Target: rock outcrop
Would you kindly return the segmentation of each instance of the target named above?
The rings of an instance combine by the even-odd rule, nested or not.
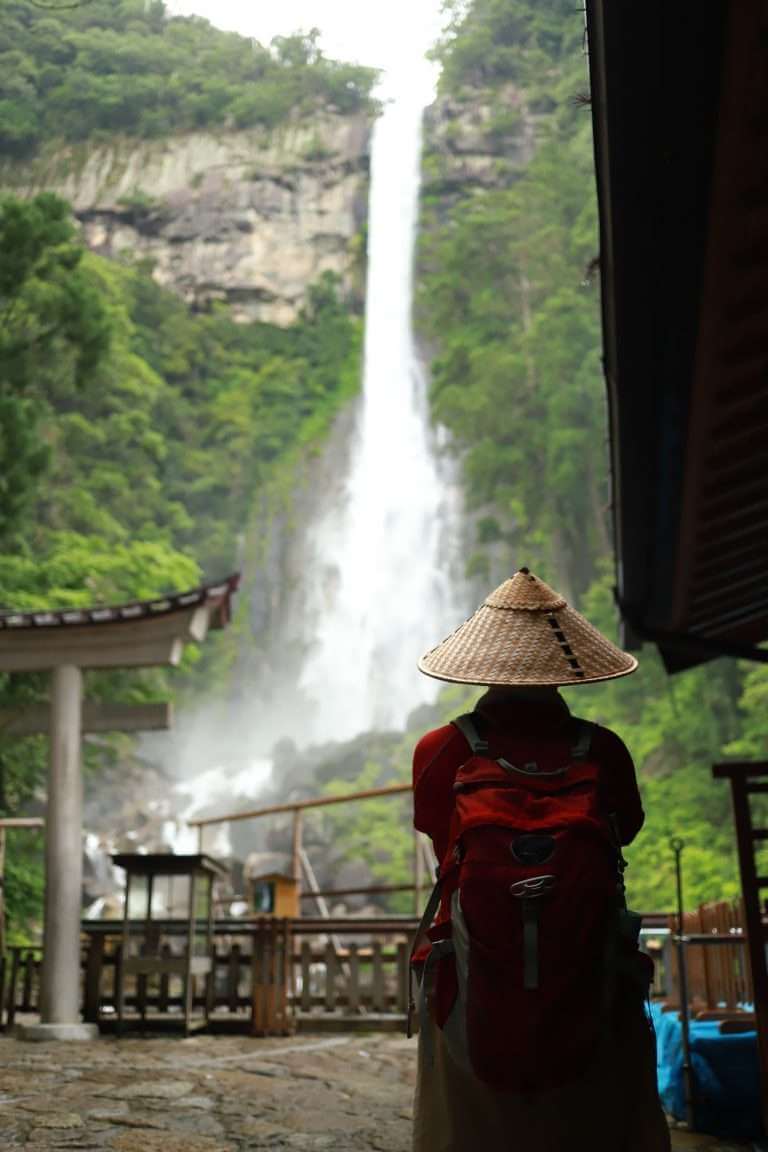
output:
[[[449,197],[453,194],[466,194],[472,187],[491,188],[510,184],[523,172],[532,159],[537,144],[537,124],[541,118],[533,113],[526,102],[525,93],[512,84],[496,92],[475,91],[470,98],[439,97],[426,111],[424,129],[423,194]]]
[[[361,241],[367,212],[370,121],[366,114],[344,116],[327,112],[303,119],[268,135],[260,130],[210,132],[152,140],[117,140],[49,150],[31,163],[0,165],[0,188],[23,196],[46,190],[56,192],[71,202],[90,248],[101,255],[150,261],[155,280],[184,297],[195,308],[217,300],[229,302],[236,318],[288,325],[295,319],[310,286],[326,270],[339,275],[347,291],[358,291],[363,248]]]

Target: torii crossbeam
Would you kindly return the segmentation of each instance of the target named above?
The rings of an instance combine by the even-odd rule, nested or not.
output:
[[[0,612],[0,672],[50,671],[48,802],[46,818],[45,885],[41,1022],[33,1034],[54,1038],[80,1038],[93,1030],[79,1022],[80,910],[82,875],[82,803],[81,742],[84,725],[96,731],[97,715],[83,715],[82,671],[91,668],[121,668],[178,665],[186,643],[203,641],[209,629],[225,627],[230,617],[230,599],[239,582],[237,573],[223,581],[164,598],[109,607],[41,612]],[[35,728],[40,718],[32,713],[28,727]],[[114,724],[114,718],[106,717],[101,724]]]

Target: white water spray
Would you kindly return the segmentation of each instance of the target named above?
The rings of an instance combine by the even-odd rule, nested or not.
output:
[[[303,669],[302,688],[315,705],[311,731],[313,740],[345,739],[367,729],[403,726],[409,711],[436,695],[436,685],[417,671],[417,658],[458,624],[454,553],[458,549],[459,495],[452,467],[438,457],[435,435],[429,424],[425,377],[415,350],[412,325],[413,267],[419,193],[423,100],[416,92],[405,92],[387,105],[373,131],[363,389],[353,439],[353,449],[344,500],[321,516],[311,528],[309,554],[315,558],[307,574],[306,600],[308,625],[317,639]]]
[[[420,184],[422,112],[432,93],[427,83],[419,93],[403,74],[390,78],[391,100],[373,128],[363,386],[351,431],[347,468],[340,491],[312,522],[301,550],[304,575],[292,605],[301,618],[297,632],[309,649],[298,684],[277,674],[271,684],[273,699],[249,698],[249,712],[235,717],[204,710],[178,733],[177,761],[188,766],[179,787],[186,797],[183,820],[209,807],[237,807],[238,800],[257,796],[270,770],[269,752],[275,740],[287,735],[300,746],[345,740],[370,729],[402,729],[412,709],[435,698],[439,684],[418,672],[417,657],[446,636],[467,615],[461,549],[461,496],[456,462],[440,451],[440,434],[430,426],[425,372],[418,358],[412,327],[413,271]],[[223,748],[219,759],[209,760],[211,730],[221,744],[223,729],[238,746],[237,767]],[[168,839],[177,851],[194,849],[192,834],[169,828]],[[226,828],[214,849],[227,852],[229,840]]]

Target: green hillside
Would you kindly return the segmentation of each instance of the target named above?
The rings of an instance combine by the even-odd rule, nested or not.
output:
[[[246,128],[260,126],[271,129],[292,116],[304,116],[321,107],[332,107],[343,113],[369,107],[374,70],[328,59],[319,50],[316,34],[278,37],[269,48],[238,34],[220,31],[201,18],[169,18],[163,0],[92,0],[80,5],[41,5],[32,0],[0,0],[0,153],[22,155],[32,153],[45,141],[93,140],[118,135],[152,137],[212,127]]]
[[[582,98],[587,84],[582,14],[565,0],[474,0],[454,6],[454,24],[435,53],[442,65],[441,102],[450,101],[455,116],[480,104],[491,110],[484,142],[498,152],[499,178],[491,187],[445,179],[452,172],[450,155],[436,146],[426,154],[418,306],[422,334],[433,350],[432,403],[434,415],[448,426],[463,454],[465,487],[475,533],[468,566],[482,584],[499,581],[525,563],[561,590],[600,627],[615,637],[605,387],[602,379],[598,283],[593,267],[598,243],[590,116]],[[728,790],[710,779],[710,764],[730,753],[764,757],[768,751],[768,669],[720,661],[669,679],[651,647],[645,646],[639,672],[627,680],[568,692],[571,709],[617,729],[636,757],[647,814],[647,826],[629,855],[632,900],[647,910],[670,907],[673,899],[671,835],[684,837],[687,897],[699,901],[737,893],[737,875]],[[535,126],[535,154],[522,173],[511,176],[504,166],[526,122]]]
[[[330,275],[314,286],[299,322],[285,329],[263,324],[234,324],[224,308],[194,316],[181,301],[157,286],[143,269],[113,264],[82,251],[65,203],[45,194],[27,203],[0,199],[0,475],[0,604],[17,608],[75,605],[157,595],[223,575],[235,567],[237,543],[256,493],[290,481],[292,455],[317,442],[340,404],[359,386],[361,321],[350,313]],[[44,776],[44,742],[0,740],[0,813],[15,813],[34,793]],[[39,884],[38,847],[20,840],[11,857],[8,897],[12,918]],[[166,689],[163,673],[89,676],[91,696],[148,697]],[[0,709],[44,695],[42,676],[0,677]],[[222,683],[235,648],[224,634],[205,648],[207,676]],[[127,751],[118,739],[112,752],[91,753],[93,767]],[[194,689],[195,671],[189,665],[185,671]]]

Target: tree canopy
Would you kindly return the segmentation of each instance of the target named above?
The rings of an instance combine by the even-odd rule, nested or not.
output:
[[[93,0],[85,6],[45,10],[30,0],[0,0],[0,154],[29,155],[46,140],[73,141],[118,135],[149,137],[215,127],[274,127],[293,115],[305,115],[320,107],[347,113],[369,106],[376,71],[327,58],[319,48],[317,30],[276,38],[269,47],[235,33],[221,31],[199,17],[169,17],[163,0]]]
[[[155,284],[146,267],[112,264],[83,250],[73,230],[67,205],[47,193],[28,202],[0,200],[0,433],[4,486],[0,491],[0,606],[17,609],[69,606],[151,597],[193,586],[204,576],[215,579],[236,567],[238,540],[259,494],[276,482],[297,452],[318,439],[340,405],[359,387],[361,324],[330,273],[313,285],[298,321],[289,328],[233,322],[223,305],[196,316],[183,302]],[[0,814],[15,813],[34,796],[45,775],[42,741],[4,739],[0,732]],[[88,674],[90,696],[149,699],[166,689],[163,672]],[[22,922],[39,896],[39,859],[34,867],[32,840],[18,847],[27,863],[9,874],[8,902],[13,926]],[[0,707],[9,709],[46,694],[42,676],[0,676]],[[223,682],[233,653],[224,634],[207,645],[205,659]],[[89,752],[90,764],[102,766],[131,751],[119,742]],[[191,652],[182,671],[192,692],[198,671]]]

